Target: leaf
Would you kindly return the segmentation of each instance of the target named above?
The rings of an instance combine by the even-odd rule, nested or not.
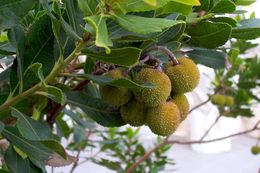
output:
[[[0,31],[6,29],[10,28],[19,24],[19,19],[20,19],[27,14],[29,10],[31,10],[33,6],[34,6],[36,1],[34,0],[2,0],[0,3]]]
[[[95,15],[96,8],[98,3],[96,2],[98,1],[93,0],[95,1],[91,0],[78,0],[78,4],[79,8],[83,11],[85,17],[86,16],[91,16]]]
[[[0,122],[0,133],[3,131],[4,127],[4,123]]]
[[[93,98],[83,93],[77,92],[71,92],[66,94],[68,99],[68,103],[78,107],[82,109],[86,114],[89,117],[95,121],[99,124],[106,127],[112,127],[125,125],[125,123],[118,112],[111,110],[108,105],[102,102],[102,100],[95,98]]]
[[[163,29],[171,27],[178,24],[185,23],[182,21],[171,20],[160,18],[151,18],[143,17],[132,15],[125,15],[115,14],[114,16],[116,21],[124,28],[132,32],[143,34],[147,34],[157,32],[162,32],[163,30]]]
[[[156,11],[157,15],[160,14],[172,13],[176,12],[186,16],[190,14],[192,11],[192,5],[189,5],[178,2],[169,2],[169,3]]]
[[[65,150],[60,143],[61,142],[52,139],[50,140],[44,140],[40,142],[43,144],[48,148],[54,151],[62,157],[62,158],[67,159],[67,154]]]
[[[90,58],[108,63],[110,63],[122,66],[129,67],[133,66],[137,64],[141,53],[141,49],[136,48],[132,47],[124,47],[126,48],[122,48],[112,49],[110,54],[109,55],[104,52],[93,52],[87,49],[83,49],[82,52],[82,53],[86,55]]]
[[[236,9],[236,5],[230,0],[222,0],[218,1],[210,11],[210,12],[215,13],[230,13],[235,11]]]
[[[204,21],[197,24],[189,29],[189,34],[191,37],[191,41],[196,45],[198,45],[207,48],[215,48],[224,45],[228,40],[230,36],[232,28],[229,24],[223,23],[215,23]]]
[[[5,153],[4,158],[6,164],[8,168],[11,173],[20,173],[22,169],[23,172],[30,172],[30,168],[29,161],[28,159],[24,159],[16,153],[12,146],[13,145],[10,145]]]
[[[19,92],[22,92],[23,90],[23,74],[24,68],[23,70],[24,56],[24,50],[25,38],[25,34],[22,27],[19,25],[9,30],[8,35],[10,41],[12,45],[16,48],[16,52],[17,68],[17,74],[20,84],[19,83],[20,89],[19,87]]]
[[[177,2],[189,5],[196,6],[200,6],[201,5],[199,0],[175,0],[173,1]]]
[[[237,5],[247,6],[252,4],[256,2],[256,0],[236,0],[235,3]]]
[[[52,138],[52,133],[50,129],[47,124],[44,124],[38,121],[34,120],[26,115],[25,115],[14,108],[11,108],[11,115],[14,117],[18,118],[17,123],[17,127],[20,132],[22,136],[29,140],[35,140],[39,141],[43,140],[47,140]]]
[[[30,157],[37,159],[35,160],[40,160],[44,161],[48,159],[48,158],[53,152],[49,149],[47,148],[39,142],[35,141],[30,141],[22,137],[18,131],[18,129],[14,127],[6,127],[3,131],[2,133],[5,138],[24,152]]]
[[[189,57],[196,61],[196,62],[206,66],[209,67],[216,69],[223,68],[225,67],[225,61],[226,55],[224,53],[214,50],[205,49],[201,48],[194,48],[194,49],[190,51],[187,53],[188,57]]]
[[[75,76],[84,77],[97,83],[101,85],[108,85],[117,87],[121,87],[128,88],[130,90],[139,90],[145,88],[146,88],[150,89],[155,87],[154,85],[150,84],[144,84],[142,85],[138,84],[131,80],[127,78],[124,78],[115,80],[107,76],[98,76],[87,74],[79,74]]]
[[[111,51],[109,47],[113,45],[112,41],[110,40],[106,23],[106,18],[102,16],[92,16],[84,18],[94,29],[96,34],[96,40],[95,42],[96,46],[105,48],[106,49],[106,53],[109,54]]]
[[[53,167],[62,167],[67,166],[77,161],[78,161],[77,157],[72,156],[68,155],[67,159],[62,158],[60,155],[54,154],[50,156],[46,162],[46,165]]]
[[[78,36],[78,35],[73,29],[62,17],[61,15],[60,17],[60,21],[62,26],[64,30],[68,35],[69,36],[76,41],[82,41],[82,38]]]
[[[33,73],[34,71],[34,73],[41,81],[42,83],[43,81],[43,84],[47,85],[45,82],[42,70],[42,64],[40,63],[33,63],[35,64],[31,64],[27,69],[27,70],[31,70]]]
[[[91,74],[94,69],[95,65],[94,61],[90,58],[87,58],[85,63],[84,66],[84,70],[85,74]]]
[[[0,42],[0,55],[6,55],[6,56],[10,55],[14,55],[16,53],[16,49],[12,46],[10,42],[6,41],[4,42]]]
[[[259,36],[260,38],[260,19],[244,19],[246,20],[242,20],[237,27],[232,30],[232,36],[233,38],[249,40],[258,38]]]
[[[216,17],[208,19],[213,22],[217,22],[226,23],[232,26],[232,27],[236,27],[237,23],[235,19],[228,17]]]
[[[58,103],[61,103],[59,104],[64,105],[66,101],[66,98],[62,90],[56,87],[48,85],[46,85],[45,88],[46,91],[37,91],[36,94],[42,95],[47,97]]]

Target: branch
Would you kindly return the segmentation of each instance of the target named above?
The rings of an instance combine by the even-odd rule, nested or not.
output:
[[[206,104],[211,100],[211,95],[207,100],[203,102],[192,108],[189,112],[189,114],[193,112],[195,110]]]
[[[214,139],[202,141],[201,140],[189,141],[170,140],[169,141],[167,137],[164,141],[164,142],[156,146],[149,151],[144,154],[146,155],[144,155],[131,166],[126,172],[126,173],[130,173],[134,172],[137,167],[144,161],[154,152],[158,150],[165,145],[170,144],[180,144],[184,145],[197,144],[209,143],[219,141],[233,137],[241,135],[247,134],[256,130],[260,130],[260,127],[257,126],[260,124],[260,120],[259,120],[252,129],[247,130],[242,132],[237,133],[222,137]]]
[[[200,141],[203,141],[204,139],[209,133],[212,129],[217,123],[220,119],[221,117],[221,115],[219,115],[214,122],[205,133],[201,138]]]

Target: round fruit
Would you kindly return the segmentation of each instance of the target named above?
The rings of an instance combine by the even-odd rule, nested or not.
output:
[[[100,93],[102,98],[105,103],[110,104],[116,106],[120,106],[126,104],[131,98],[132,94],[128,89],[121,87],[117,87],[106,85],[104,86],[100,86]],[[119,79],[124,77],[123,74],[123,73],[120,69],[116,69],[111,71],[110,71],[105,75],[115,79]]]
[[[171,90],[171,84],[170,80],[167,75],[160,71],[155,69],[147,68],[143,68],[134,78],[135,81],[140,84],[146,83],[150,83],[155,85],[155,88],[148,89],[146,88],[136,91],[134,93],[136,100],[148,107],[154,107],[159,105],[165,102],[170,94]]]
[[[169,77],[171,81],[172,87],[172,92],[177,93],[184,93],[192,91],[198,84],[200,79],[200,74],[198,68],[194,62],[191,59],[185,57],[179,58],[178,59],[179,64],[174,66],[172,62],[166,65],[165,70],[165,72]]]
[[[186,119],[189,112],[189,103],[186,96],[183,94],[176,94],[178,95],[174,95],[173,98],[173,104],[174,102],[177,106],[180,112],[181,120],[182,121]]]
[[[252,154],[256,155],[260,154],[260,146],[253,146],[251,149]]]
[[[234,98],[231,96],[226,96],[225,105],[229,106],[233,106],[234,104]]]
[[[159,106],[148,109],[147,114],[147,123],[152,132],[155,134],[163,136],[168,136],[175,132],[180,123],[180,113],[178,108],[177,105],[172,102],[165,102],[165,103]]]
[[[216,94],[212,96],[211,99],[212,103],[216,105],[222,106],[225,105],[226,101],[226,97],[224,95],[218,94]]]
[[[120,112],[123,120],[130,125],[135,126],[140,126],[145,124],[146,122],[146,110],[144,106],[137,101],[135,100],[133,100],[124,105],[120,108]]]

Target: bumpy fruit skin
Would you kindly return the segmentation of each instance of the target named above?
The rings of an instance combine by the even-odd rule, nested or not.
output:
[[[172,92],[177,93],[183,93],[190,92],[198,85],[200,78],[200,74],[198,68],[194,62],[191,59],[184,57],[180,58],[178,58],[179,65],[173,65],[173,63],[172,62],[166,65],[165,69],[165,73],[167,74],[171,81],[172,87]]]
[[[155,69],[147,68],[143,68],[139,73],[137,73],[133,80],[140,84],[146,83],[150,83],[156,85],[156,87],[151,89],[142,89],[134,92],[135,98],[141,103],[148,107],[154,107],[159,105],[165,102],[170,94],[171,90],[171,84],[170,80],[167,75],[160,71]]]
[[[178,95],[173,95],[173,104],[174,102],[177,106],[180,112],[181,121],[185,120],[186,119],[189,112],[189,107],[190,109],[189,103],[186,96],[183,94],[176,94]]]
[[[226,97],[224,95],[218,94],[216,94],[212,96],[211,99],[212,103],[216,105],[222,106],[225,105],[226,101]]]
[[[233,106],[234,104],[234,98],[231,96],[226,96],[225,104],[228,106]]]
[[[128,89],[121,87],[117,87],[105,85],[106,86],[100,86],[100,93],[102,98],[105,103],[110,104],[114,106],[120,106],[125,104],[131,99],[132,95],[132,94]],[[118,79],[123,78],[123,73],[120,69],[116,69],[107,73],[106,76],[108,76],[114,79]]]
[[[172,102],[165,102],[165,103],[159,106],[148,109],[147,114],[147,124],[153,133],[159,135],[164,136],[168,136],[175,132],[180,123],[180,113],[178,108],[177,105]]]
[[[127,103],[128,104],[122,106],[120,109],[121,116],[123,120],[127,123],[132,126],[140,126],[146,124],[146,108],[141,104],[137,101],[135,100],[131,100],[131,101]]]
[[[251,149],[252,154],[256,155],[260,154],[260,146],[253,146]]]

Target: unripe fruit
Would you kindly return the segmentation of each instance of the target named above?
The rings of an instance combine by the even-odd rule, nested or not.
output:
[[[199,83],[200,75],[199,71],[196,65],[192,60],[188,58],[183,57],[178,59],[179,64],[174,66],[172,62],[166,65],[165,70],[165,72],[169,77],[171,81],[172,87],[172,92],[177,93],[184,93],[192,91],[198,84]]]
[[[211,99],[212,103],[216,105],[222,106],[225,105],[226,101],[226,97],[224,95],[218,94],[216,94],[212,96]]]
[[[180,123],[180,113],[178,108],[177,105],[172,102],[165,102],[164,104],[148,109],[147,114],[147,124],[153,133],[159,135],[164,136],[168,136],[175,132]]]
[[[155,69],[147,68],[143,68],[139,73],[137,73],[133,80],[140,84],[146,83],[150,83],[155,85],[156,87],[155,88],[147,89],[147,88],[136,91],[134,93],[136,100],[148,107],[154,107],[159,105],[165,102],[170,94],[171,90],[171,84],[170,80],[167,75],[160,71]]]
[[[137,101],[135,100],[131,100],[131,101],[127,103],[128,104],[122,106],[120,109],[121,116],[124,121],[130,125],[135,126],[140,126],[145,124],[146,122],[146,108],[141,104]]]
[[[251,149],[252,154],[256,155],[260,154],[260,146],[253,146]]]
[[[114,106],[120,106],[126,104],[131,98],[132,94],[128,89],[121,87],[117,87],[106,85],[104,86],[100,86],[100,93],[102,98],[105,103],[110,104]],[[116,69],[111,71],[110,71],[105,75],[115,79],[119,79],[124,77],[123,74],[123,73],[120,69]]]
[[[173,95],[173,104],[174,102],[177,106],[180,112],[181,121],[185,120],[186,119],[189,112],[189,103],[186,96],[183,94],[176,94],[178,95]]]
[[[231,96],[226,96],[225,105],[229,106],[233,106],[234,104],[234,98]]]

